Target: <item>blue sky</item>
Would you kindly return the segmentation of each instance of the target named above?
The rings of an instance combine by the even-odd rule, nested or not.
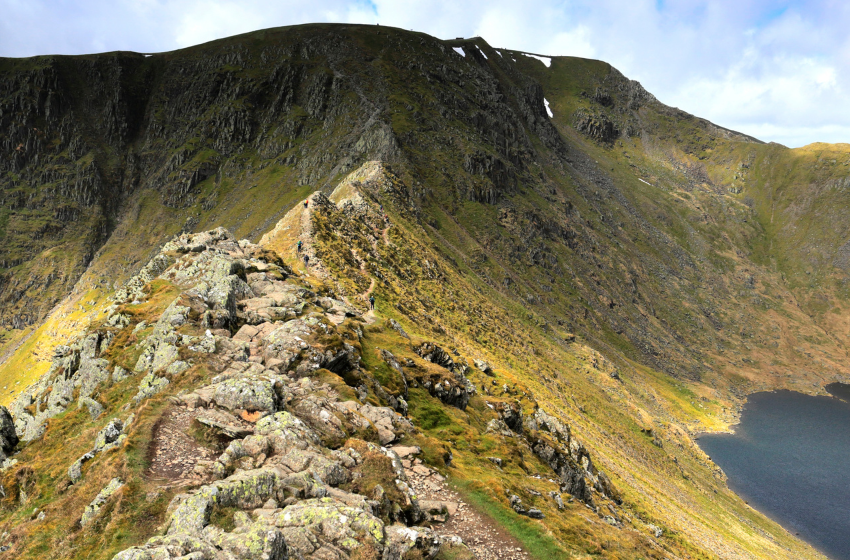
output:
[[[569,55],[603,59],[645,86],[663,102],[756,137],[794,147],[817,141],[850,143],[850,32],[850,5],[839,1],[785,2],[702,0],[443,0],[395,2],[384,0],[178,0],[0,0],[0,56],[16,57],[55,53],[74,54],[120,50],[155,52],[171,50],[255,29],[312,22],[378,23],[426,32],[441,38],[481,36],[494,46],[553,55]]]

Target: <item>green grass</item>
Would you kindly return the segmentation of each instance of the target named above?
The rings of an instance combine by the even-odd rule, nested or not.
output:
[[[540,560],[569,557],[569,553],[554,540],[539,522],[519,516],[512,510],[493,500],[487,492],[477,483],[469,481],[455,481],[452,485],[455,490],[459,491],[466,501],[477,510],[494,521],[520,542],[533,558]]]

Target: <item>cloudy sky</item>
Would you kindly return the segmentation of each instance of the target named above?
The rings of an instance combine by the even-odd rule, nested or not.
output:
[[[0,57],[19,57],[51,53],[74,54],[119,50],[154,52],[172,50],[256,29],[312,22],[378,23],[426,32],[441,38],[481,36],[494,46],[552,55],[569,55],[603,59],[642,84],[663,102],[756,137],[794,147],[817,141],[850,142],[850,3],[826,0],[768,2],[763,0],[415,0],[402,2],[383,0],[0,0]]]

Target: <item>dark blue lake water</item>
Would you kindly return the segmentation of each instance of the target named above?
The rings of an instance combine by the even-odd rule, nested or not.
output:
[[[727,475],[730,487],[753,506],[834,559],[850,560],[850,402],[850,385],[833,384],[826,388],[836,397],[816,397],[788,391],[750,395],[735,434],[703,434],[697,443]]]

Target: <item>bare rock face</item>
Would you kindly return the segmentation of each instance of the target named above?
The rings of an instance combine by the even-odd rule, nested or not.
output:
[[[454,369],[454,361],[447,352],[435,344],[428,342],[424,343],[415,350],[418,355],[430,362],[450,370]]]
[[[617,124],[610,119],[604,112],[588,112],[584,110],[579,110],[574,117],[574,125],[577,130],[592,138],[604,143],[611,143],[619,137],[621,132]]]
[[[0,406],[0,462],[6,459],[7,456],[13,452],[19,441],[14,422],[11,415],[6,407]]]
[[[448,405],[464,410],[468,404],[469,400],[476,392],[475,386],[465,377],[464,373],[469,370],[467,366],[455,362],[447,352],[433,343],[427,342],[415,349],[416,353],[426,360],[449,370],[451,374],[441,377],[431,376],[421,379],[420,383],[428,390],[430,394]]]

